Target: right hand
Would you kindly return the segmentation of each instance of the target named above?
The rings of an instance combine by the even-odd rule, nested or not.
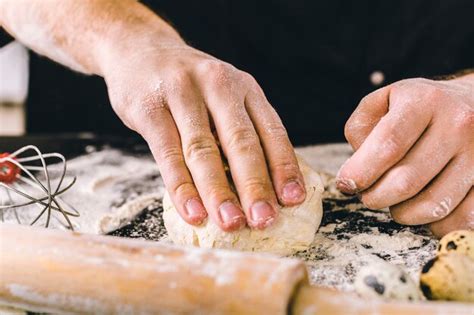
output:
[[[190,47],[182,42],[175,43],[142,48],[137,47],[116,59],[110,58],[104,73],[111,101],[115,111],[127,126],[141,134],[148,143],[158,165],[171,198],[183,220],[194,225],[202,224],[207,215],[226,232],[242,228],[247,223],[250,227],[261,229],[270,225],[277,217],[279,204],[290,206],[299,204],[305,200],[305,192],[303,178],[298,166],[294,151],[282,122],[253,77],[231,65]],[[217,140],[229,164],[236,191],[232,191],[227,178]],[[218,139],[213,136],[214,131]]]

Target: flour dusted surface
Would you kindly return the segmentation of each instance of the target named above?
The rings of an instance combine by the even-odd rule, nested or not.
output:
[[[373,211],[364,208],[356,199],[343,196],[335,189],[334,176],[338,168],[352,153],[348,145],[327,145],[302,148],[297,150],[314,169],[322,173],[326,188],[323,201],[324,214],[321,225],[309,250],[298,252],[295,256],[306,261],[313,284],[332,287],[352,292],[354,278],[359,269],[372,261],[383,260],[402,266],[417,281],[418,273],[424,263],[432,257],[437,243],[425,228],[401,226],[392,221],[387,210]],[[109,149],[91,153],[72,160],[68,162],[69,176],[78,176],[77,185],[65,195],[65,200],[75,206],[81,213],[81,218],[72,218],[76,230],[91,233],[107,233],[115,229],[112,235],[168,242],[161,215],[162,211],[161,200],[164,189],[162,180],[155,164],[150,156],[138,156],[115,150]],[[27,219],[38,212],[36,208],[20,212],[22,219]],[[57,219],[51,223],[57,228],[64,228]],[[10,213],[6,213],[7,220],[14,220]]]
[[[161,198],[164,191],[163,183],[156,164],[150,156],[133,156],[117,150],[110,149],[84,155],[69,161],[67,167],[67,175],[64,182],[69,184],[73,177],[77,177],[76,184],[61,197],[66,203],[71,205],[79,211],[80,217],[71,219],[74,229],[80,232],[99,234],[104,234],[117,229],[128,223],[138,214]],[[29,206],[20,208],[17,211],[21,224],[30,224],[42,209],[34,204]],[[53,212],[50,228],[66,229],[68,225],[63,217],[57,212]],[[4,214],[4,221],[16,224],[16,218],[12,209],[7,209]],[[58,168],[54,165],[48,167],[50,174],[53,179],[53,188],[58,180]],[[39,197],[38,192],[27,185],[23,184],[21,189],[34,196]],[[35,225],[44,227],[47,216],[43,216]],[[12,193],[13,200],[23,202],[27,200],[20,196]],[[5,191],[0,190],[0,198],[6,199]],[[39,179],[45,184],[44,177],[37,173]]]

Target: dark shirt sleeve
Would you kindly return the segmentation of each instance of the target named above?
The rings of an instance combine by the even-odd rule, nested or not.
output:
[[[0,27],[0,48],[8,44],[12,41],[15,39],[9,35],[4,29]]]

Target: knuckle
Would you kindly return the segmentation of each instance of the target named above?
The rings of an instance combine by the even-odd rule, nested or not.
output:
[[[386,137],[385,141],[382,142],[381,147],[379,158],[383,160],[390,161],[396,159],[400,156],[399,155],[403,154],[402,145],[401,143],[402,139],[400,139],[394,131],[389,131],[389,135]]]
[[[454,120],[454,128],[459,131],[464,132],[469,132],[467,133],[471,135],[471,141],[474,141],[474,109],[468,109],[464,111],[463,111],[456,116]]]
[[[400,80],[396,82],[393,84],[391,92],[395,92],[395,93],[399,92],[403,92],[410,88],[410,87],[419,85],[424,84],[425,84],[429,81],[423,78],[417,77],[415,78],[411,78]]]
[[[359,103],[357,107],[360,108],[365,106],[371,103],[371,101],[373,97],[373,93],[369,93],[371,94],[368,94],[363,97],[362,98]]]
[[[257,83],[256,79],[249,73],[244,71],[240,71],[239,69],[239,72],[243,79],[249,81],[247,82]]]
[[[141,134],[143,134],[142,130],[141,130],[140,126],[141,125],[136,123],[138,119],[136,118],[136,114],[135,114],[127,108],[129,106],[121,105],[113,105],[113,107],[116,112],[125,126],[132,130],[133,130]]]
[[[194,184],[190,182],[178,182],[171,186],[170,193],[173,194],[179,198],[183,197],[186,199],[190,199],[185,197],[187,197],[195,192]]]
[[[254,195],[260,196],[264,196],[269,194],[269,183],[263,177],[259,176],[254,176],[246,178],[242,186],[243,190],[244,193],[248,193]]]
[[[125,124],[128,127],[135,130],[133,122],[137,113],[136,107],[130,99],[130,98],[123,94],[125,93],[121,93],[114,91],[109,91],[109,97],[112,107],[117,114]]]
[[[175,167],[178,163],[179,164],[183,162],[183,156],[182,156],[180,148],[176,146],[166,146],[159,150],[159,163],[163,166]]]
[[[274,174],[276,174],[284,177],[284,179],[294,179],[298,177],[299,177],[300,170],[298,164],[295,162],[291,160],[286,160],[276,163],[270,163],[270,171]]]
[[[256,148],[256,146],[260,146],[260,144],[255,133],[252,129],[248,128],[232,128],[228,133],[226,139],[227,146],[231,151],[238,152],[243,152],[254,151]]]
[[[128,106],[130,102],[127,99],[123,94],[116,89],[112,88],[109,88],[109,92],[108,93],[110,102],[114,110],[118,113],[122,113]]]
[[[214,203],[219,205],[228,200],[234,200],[236,199],[228,185],[216,183],[213,183],[213,184],[207,187],[207,191],[205,196],[203,197],[207,199],[215,201],[216,202]]]
[[[438,103],[440,99],[444,98],[446,91],[438,85],[432,81],[426,79],[420,78],[409,79],[403,80],[394,85],[391,91],[392,97],[393,95],[394,105],[403,105],[401,106],[412,105],[418,107],[418,103],[422,102],[429,105]]]
[[[260,91],[260,87],[258,83],[254,77],[250,74],[246,72],[242,71],[239,71],[239,74],[244,82],[246,82],[250,88],[252,88],[256,89]]]
[[[354,118],[352,117],[350,117],[348,121],[345,123],[344,130],[344,135],[347,141],[351,144],[352,144],[357,140],[355,136],[355,132],[356,127],[354,123]]]
[[[206,59],[198,63],[198,69],[205,74],[208,74],[217,70],[222,66],[222,62],[218,60],[210,59]]]
[[[136,131],[142,133],[144,125],[144,122],[149,122],[155,118],[159,117],[169,110],[165,105],[163,96],[160,91],[154,91],[154,92],[146,94],[133,100],[126,99],[120,103],[114,106],[115,111],[116,111],[127,126]]]
[[[154,91],[145,95],[145,96],[137,101],[140,103],[133,107],[138,111],[139,111],[139,115],[142,115],[147,117],[152,116],[158,112],[167,109],[164,105],[164,96],[161,90],[159,91]]]
[[[222,85],[227,83],[231,68],[229,65],[221,61],[215,60],[204,60],[199,65],[199,70],[212,84],[217,85]]]
[[[170,92],[175,91],[173,90],[181,89],[185,88],[189,86],[191,81],[190,79],[190,75],[188,71],[184,69],[176,69],[169,75],[168,80],[169,84],[170,88],[169,87]]]
[[[412,196],[417,190],[417,186],[416,181],[413,176],[408,175],[407,172],[404,172],[398,171],[399,175],[395,176],[395,180],[393,184],[392,185],[392,190],[395,195],[404,198]]]
[[[390,91],[390,95],[391,97],[396,99],[397,98],[404,94],[406,90],[406,86],[409,80],[412,80],[410,79],[405,79],[407,80],[402,80],[395,83],[393,85]]]
[[[211,157],[212,156],[218,156],[219,154],[214,138],[211,136],[193,136],[188,142],[185,146],[184,153],[185,151],[185,159],[189,161],[196,161]]]
[[[401,80],[393,84],[393,85],[390,92],[391,97],[396,100],[399,99],[405,99],[405,95],[410,94],[412,88],[420,85],[423,84],[420,78],[411,78],[407,79]]]
[[[445,92],[440,88],[432,84],[424,84],[422,92],[423,94],[423,98],[428,104],[432,104],[437,102],[442,98],[444,97]]]
[[[272,122],[270,123],[265,124],[265,132],[271,139],[278,140],[286,140],[288,137],[286,129],[281,122]]]
[[[398,87],[409,86],[422,84],[426,84],[431,81],[421,77],[417,77],[413,78],[409,78],[401,80],[398,83]]]
[[[347,141],[352,145],[356,145],[363,140],[365,134],[364,130],[369,131],[375,123],[375,119],[371,115],[367,115],[367,109],[363,102],[369,102],[368,100],[372,95],[367,95],[369,96],[364,97],[359,105],[346,122],[344,126],[344,135]]]

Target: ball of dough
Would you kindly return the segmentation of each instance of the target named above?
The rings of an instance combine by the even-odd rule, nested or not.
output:
[[[438,247],[437,254],[456,253],[465,255],[469,257],[474,260],[474,231],[464,230],[457,230],[459,231],[454,231],[447,234],[440,240]]]
[[[292,207],[282,207],[279,211],[279,218],[270,226],[263,230],[251,229],[247,227],[241,230],[233,232],[223,232],[210,218],[200,226],[193,226],[186,223],[180,216],[166,193],[163,199],[163,219],[169,236],[174,243],[182,245],[192,245],[205,248],[218,248],[235,249],[245,251],[256,251],[267,252],[285,256],[309,247],[320,224],[322,216],[322,193],[324,189],[320,176],[305,163],[302,159],[298,158],[299,163],[305,182],[307,195],[305,201],[300,205]]]
[[[358,272],[354,285],[356,292],[363,297],[370,298],[379,298],[412,301],[420,300],[422,296],[416,284],[406,272],[398,266],[386,262],[378,261],[370,264],[364,267]]]
[[[427,299],[434,300],[449,300],[469,302],[474,302],[474,260],[465,255],[453,253],[439,255],[431,260],[423,267],[420,278],[420,287]]]

